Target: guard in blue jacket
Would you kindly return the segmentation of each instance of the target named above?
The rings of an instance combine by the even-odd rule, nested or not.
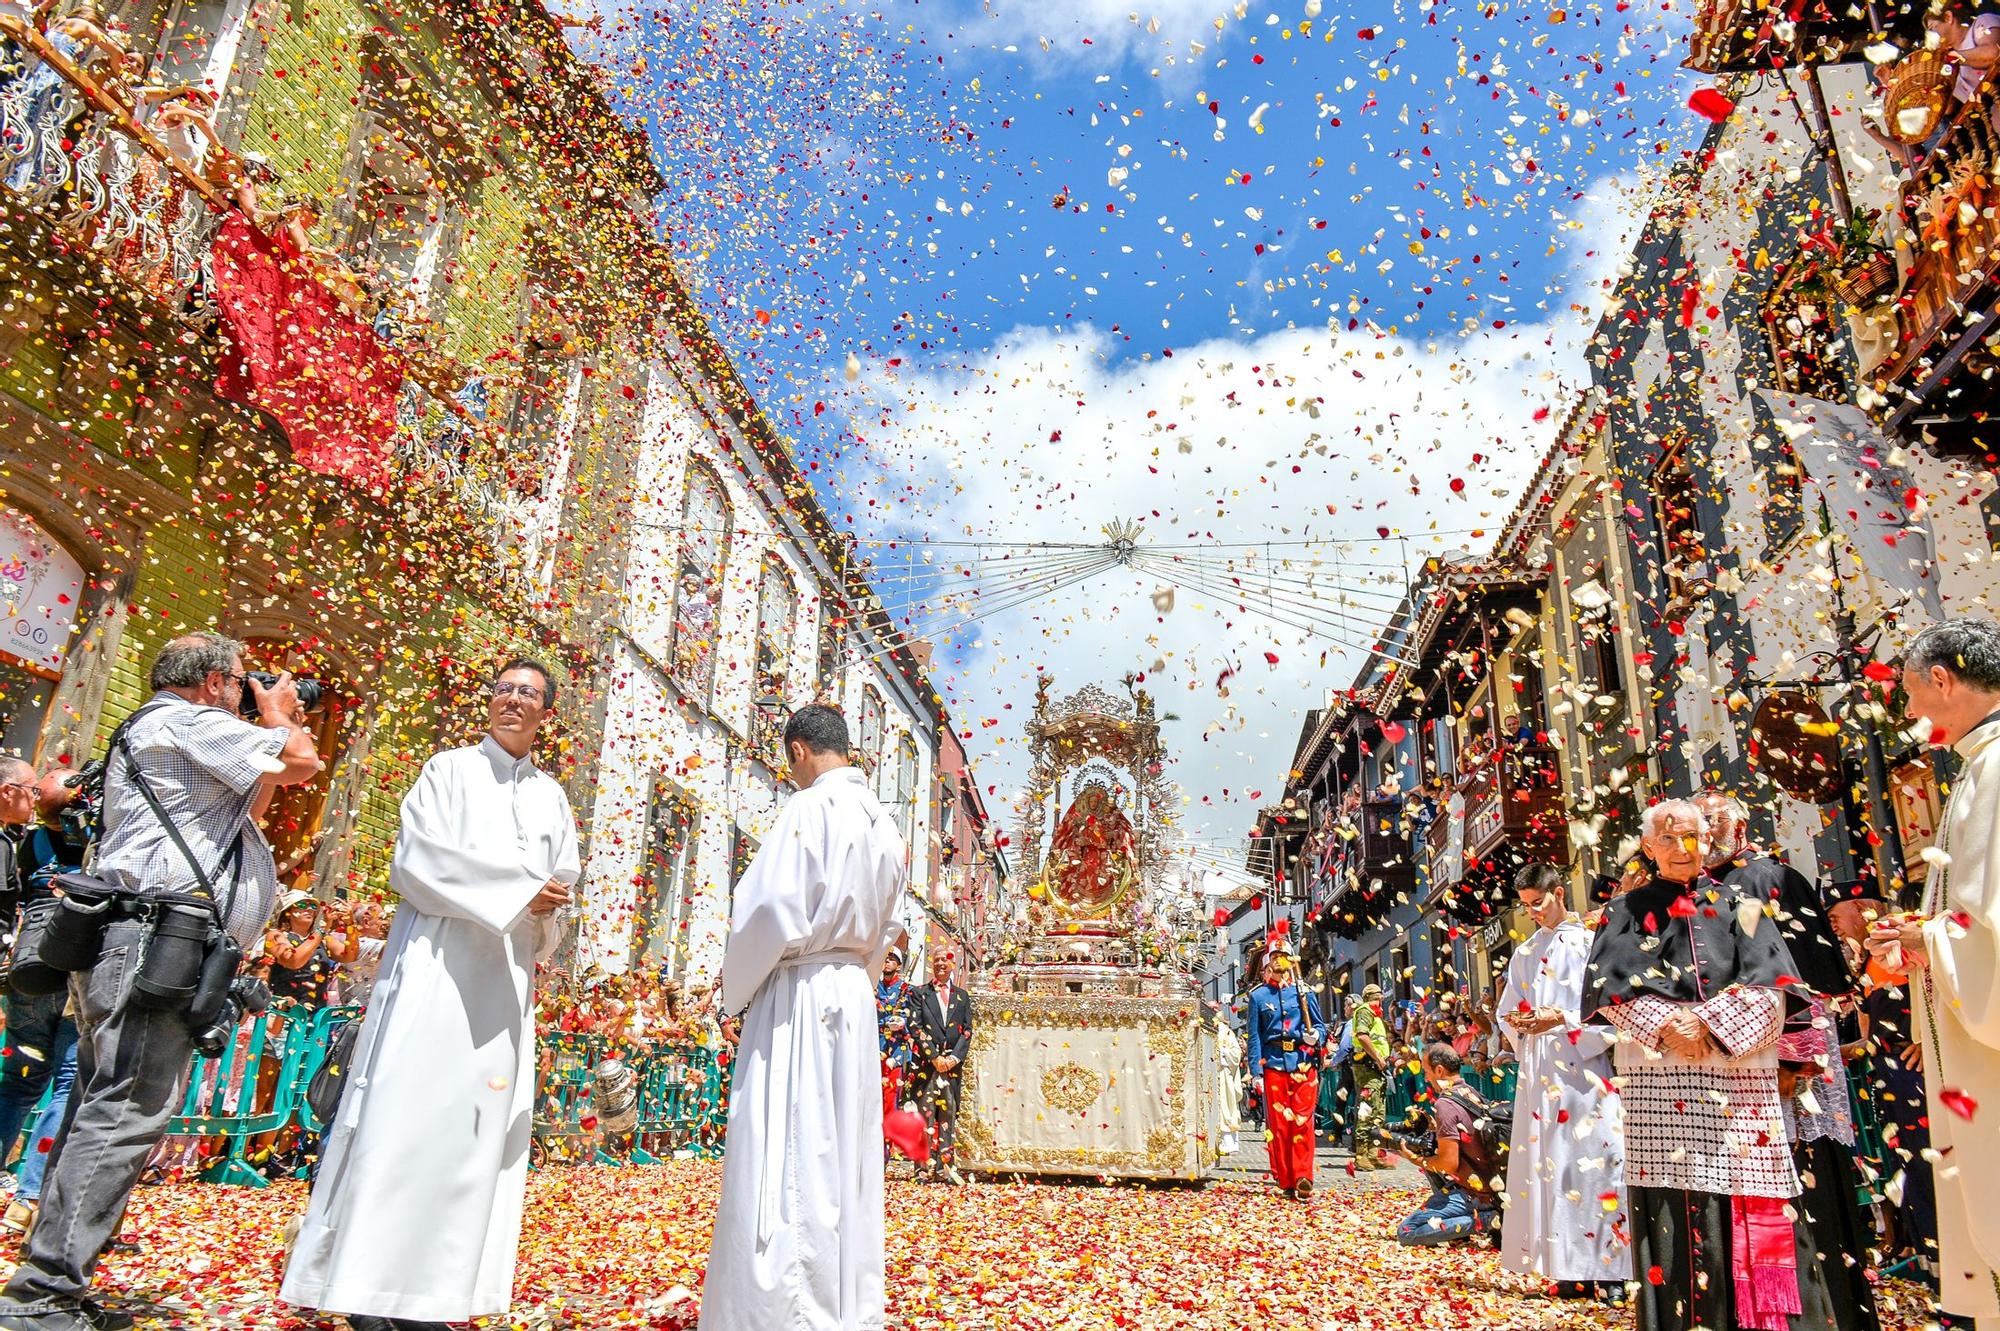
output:
[[[1316,1146],[1314,1120],[1318,1095],[1319,1065],[1328,1036],[1315,997],[1298,983],[1296,962],[1277,942],[1265,954],[1261,984],[1251,992],[1247,1013],[1249,1062],[1252,1076],[1261,1079],[1264,1092],[1270,1170],[1280,1189],[1299,1200],[1306,1200],[1313,1190]]]

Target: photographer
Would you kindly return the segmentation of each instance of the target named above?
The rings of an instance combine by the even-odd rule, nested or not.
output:
[[[81,1037],[71,1119],[48,1173],[39,1218],[0,1300],[0,1331],[96,1331],[133,1325],[130,1316],[109,1311],[86,1298],[96,1265],[112,1238],[147,1157],[179,1107],[194,1050],[187,1011],[134,1003],[134,983],[154,941],[154,898],[203,896],[204,878],[212,885],[224,928],[245,950],[254,945],[274,903],[277,887],[272,852],[255,824],[278,787],[309,781],[322,766],[309,735],[291,722],[299,697],[288,674],[266,689],[245,678],[241,643],[205,631],[173,639],[161,651],[150,672],[154,696],[127,723],[110,757],[95,873],[115,888],[97,962],[69,977]],[[241,719],[246,686],[255,705],[257,723]]]
[[[1460,1080],[1461,1058],[1450,1044],[1433,1043],[1423,1053],[1422,1068],[1431,1093],[1429,1130],[1424,1135],[1401,1134],[1398,1142],[1415,1157],[1419,1166],[1428,1174],[1433,1190],[1424,1205],[1398,1225],[1397,1242],[1407,1245],[1427,1245],[1453,1242],[1493,1228],[1499,1223],[1498,1202],[1488,1181],[1496,1171],[1496,1162],[1478,1124],[1484,1115],[1479,1098]]]
[[[10,1155],[16,1140],[54,1079],[57,1097],[66,1101],[69,1078],[73,1077],[77,1033],[65,989],[43,995],[7,994],[4,1001],[7,1037],[4,1054],[0,1054],[0,1162]],[[65,814],[80,802],[73,775],[58,768],[43,775],[30,789],[30,807],[35,817],[15,848],[19,876],[12,905],[4,913],[11,927],[20,906],[49,897],[55,876],[81,868],[90,843],[86,826]],[[33,1218],[39,1192],[17,1189],[15,1199],[0,1218],[0,1228],[23,1235]],[[11,798],[0,803],[0,821],[6,821],[13,810]],[[0,771],[0,795],[10,795],[13,785]]]
[[[11,924],[13,909],[22,895],[24,870],[21,864],[21,828],[29,824],[36,814],[36,790],[33,767],[23,760],[10,756],[0,756],[0,905],[6,905],[6,921]]]

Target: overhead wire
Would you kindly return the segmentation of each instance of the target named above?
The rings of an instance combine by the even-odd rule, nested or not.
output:
[[[1351,630],[1330,623],[1299,619],[1272,606],[1258,607],[1239,595],[1241,589],[1216,586],[1183,569],[1174,569],[1170,566],[1155,570],[1159,576],[1197,594],[1226,597],[1243,605],[1245,613],[1256,614],[1315,636],[1324,636],[1343,647],[1362,652],[1371,657],[1379,656],[1398,665],[1410,665],[1408,661],[1390,654],[1379,645],[1379,639],[1365,642],[1347,636]]]
[[[1108,552],[1100,556],[1077,555],[1057,562],[982,580],[944,578],[921,588],[914,585],[897,589],[898,594],[890,597],[877,596],[887,611],[892,604],[902,613],[922,610],[933,603],[959,601],[1007,594],[1054,582],[1083,567],[1111,563],[1111,557]]]
[[[894,629],[883,646],[862,656],[861,661],[870,661],[916,641],[932,641],[973,623],[1039,599],[1063,588],[1088,579],[1116,564],[1116,559],[1107,550],[1105,559],[1101,565],[1095,563],[1045,588],[1030,592],[967,616],[954,623],[927,629],[920,633]]]
[[[1206,595],[1227,597],[1252,610],[1259,599],[1274,610],[1282,607],[1298,614],[1319,615],[1338,621],[1348,630],[1379,636],[1387,626],[1337,608],[1348,603],[1300,592],[1247,585],[1210,573],[1171,562],[1160,556],[1149,556],[1138,562],[1158,576],[1169,576],[1162,569],[1174,569],[1203,584],[1200,590]],[[1355,610],[1370,610],[1378,607],[1354,606]]]

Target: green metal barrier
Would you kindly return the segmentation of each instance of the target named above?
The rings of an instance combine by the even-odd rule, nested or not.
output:
[[[600,1164],[655,1164],[661,1160],[649,1147],[712,1157],[719,1154],[724,1121],[725,1073],[715,1051],[695,1046],[661,1046],[627,1055],[636,1066],[638,1116],[629,1157],[605,1150],[598,1140],[594,1095],[596,1067],[615,1052],[600,1035],[561,1034],[543,1039],[533,1122],[543,1160],[587,1157]],[[252,1139],[293,1126],[312,1134],[325,1129],[305,1097],[308,1086],[324,1065],[333,1036],[343,1025],[360,1017],[360,1007],[274,1010],[242,1024],[230,1044],[214,1057],[196,1057],[180,1113],[168,1122],[168,1135],[226,1138],[227,1152],[201,1172],[202,1181],[252,1187],[267,1187],[269,1180],[246,1159]],[[267,1104],[259,1105],[260,1073],[273,1060],[277,1065]]]
[[[609,1055],[608,1042],[598,1035],[559,1033],[543,1039],[539,1053],[546,1059],[538,1081],[532,1132],[543,1153],[543,1163],[548,1163],[551,1155],[575,1157],[594,1136],[594,1068]],[[620,1164],[624,1161],[598,1147],[591,1148],[595,1163]]]
[[[326,1125],[320,1120],[306,1096],[306,1091],[325,1063],[331,1040],[341,1027],[360,1018],[363,1009],[358,1006],[335,1006],[321,1009],[314,1013],[312,1022],[301,1033],[305,1048],[298,1075],[296,1101],[297,1125],[305,1132],[316,1134],[323,1132]]]
[[[534,1130],[543,1163],[575,1162],[587,1154],[595,1164],[659,1164],[664,1156],[687,1150],[710,1157],[720,1152],[724,1076],[715,1053],[697,1046],[672,1045],[638,1049],[616,1049],[600,1035],[558,1034],[542,1041],[542,1072],[537,1090]],[[623,1153],[605,1148],[595,1120],[595,1068],[608,1057],[625,1058],[637,1077],[637,1123],[628,1135],[631,1149]]]
[[[180,1115],[169,1121],[168,1135],[221,1136],[228,1138],[228,1152],[199,1175],[203,1181],[254,1187],[267,1186],[268,1180],[244,1159],[251,1137],[281,1130],[291,1121],[298,1098],[298,1074],[304,1058],[305,1041],[294,1038],[294,1030],[307,1024],[302,1014],[270,1011],[242,1025],[218,1055],[195,1057]],[[280,1062],[269,1106],[257,1109],[260,1076],[274,1023],[280,1028],[274,1056]]]
[[[653,1049],[639,1060],[639,1116],[633,1160],[638,1163],[658,1163],[648,1146],[662,1146],[670,1154],[685,1150],[709,1157],[719,1153],[721,1110],[721,1071],[715,1051],[695,1046],[666,1046]]]

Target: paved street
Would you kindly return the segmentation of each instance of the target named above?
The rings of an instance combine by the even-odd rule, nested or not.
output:
[[[1006,1183],[951,1188],[892,1177],[889,1186],[890,1326],[898,1331],[1091,1331],[1112,1327],[1231,1331],[1266,1324],[1305,1330],[1405,1331],[1409,1328],[1592,1331],[1630,1325],[1627,1315],[1548,1300],[1532,1281],[1502,1273],[1493,1254],[1480,1248],[1405,1250],[1388,1238],[1396,1220],[1414,1201],[1411,1170],[1348,1179],[1344,1154],[1322,1153],[1322,1192],[1308,1207],[1291,1202],[1250,1177],[1259,1143],[1246,1143],[1222,1179],[1203,1187]],[[580,1168],[537,1171],[532,1178],[513,1322],[493,1324],[532,1331],[677,1330],[691,1325],[721,1169],[712,1163],[683,1162],[643,1169]],[[140,1190],[129,1223],[141,1249],[106,1262],[105,1285],[115,1293],[153,1300],[147,1328],[336,1331],[341,1321],[300,1316],[274,1305],[286,1225],[304,1205],[304,1186],[287,1184],[260,1191],[189,1185]],[[1914,1316],[1888,1323],[1896,1331],[1916,1331]]]

